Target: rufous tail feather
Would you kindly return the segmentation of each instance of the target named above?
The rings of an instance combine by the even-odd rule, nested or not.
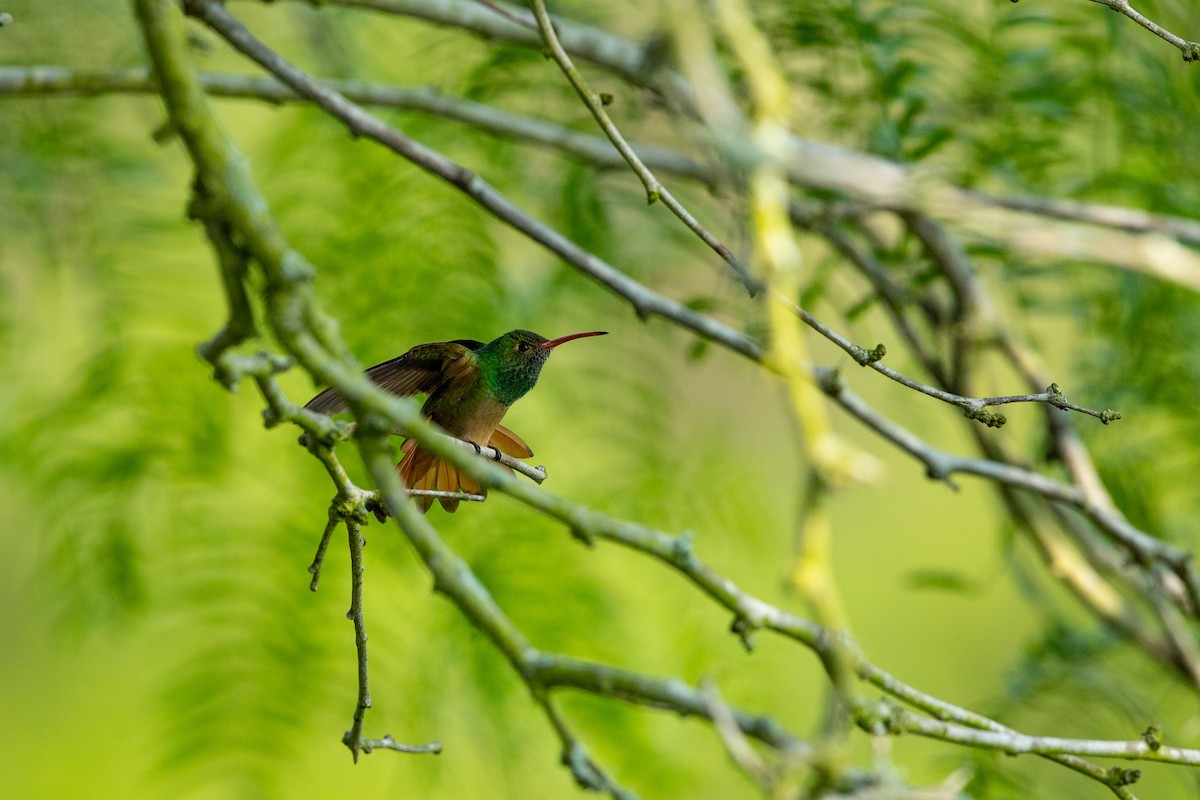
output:
[[[404,486],[411,490],[455,492],[486,496],[486,492],[476,479],[421,447],[416,440],[410,438],[404,442],[400,449],[402,456],[397,466]],[[532,456],[532,451],[520,437],[499,425],[490,437],[489,445],[511,456],[526,458]],[[416,496],[411,498],[421,513],[425,513],[437,499],[447,512],[455,513],[461,500],[451,498],[436,498],[425,496]]]

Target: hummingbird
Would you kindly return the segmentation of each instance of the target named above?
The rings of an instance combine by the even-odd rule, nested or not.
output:
[[[401,355],[369,368],[365,374],[382,388],[398,396],[428,395],[421,413],[448,434],[479,446],[491,446],[516,458],[528,458],[534,453],[519,436],[499,424],[509,408],[535,386],[539,373],[555,347],[576,339],[607,334],[603,331],[577,333],[550,340],[528,330],[513,330],[487,343],[466,339],[417,345]],[[477,480],[422,448],[415,439],[408,438],[400,448],[402,458],[396,466],[407,489],[487,494]],[[346,399],[332,386],[311,399],[304,408],[331,415],[346,410]],[[435,497],[417,496],[412,499],[423,514],[428,510]],[[454,498],[437,498],[446,512],[455,513],[460,501]]]

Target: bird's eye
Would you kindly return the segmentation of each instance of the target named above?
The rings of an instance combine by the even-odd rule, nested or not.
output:
[[[519,342],[517,346],[518,351],[523,352],[527,352],[532,346],[525,342]]]

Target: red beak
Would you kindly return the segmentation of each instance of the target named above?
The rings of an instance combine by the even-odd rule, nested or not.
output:
[[[547,341],[538,345],[538,349],[552,349],[564,343],[581,338],[598,336],[608,334],[604,331],[594,331],[572,334]]]

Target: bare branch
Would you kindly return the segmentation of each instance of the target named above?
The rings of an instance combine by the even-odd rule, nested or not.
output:
[[[753,296],[762,288],[730,250],[703,226],[696,219],[653,174],[625,139],[603,107],[608,104],[604,96],[593,92],[562,46],[554,30],[544,0],[533,0],[533,9],[538,28],[556,62],[607,137],[642,182],[650,205],[659,200],[707,245],[722,257]]]
[[[978,398],[967,397],[943,390],[911,378],[881,362],[886,354],[886,348],[880,343],[870,350],[855,344],[827,326],[782,294],[773,292],[773,299],[788,307],[808,325],[849,354],[854,361],[873,370],[910,389],[963,409],[966,417],[983,422],[989,427],[1001,427],[1007,421],[1005,416],[986,412],[987,407],[1027,402],[1045,403],[1060,409],[1074,411],[1098,418],[1104,425],[1121,418],[1120,413],[1112,410],[1097,411],[1078,406],[1069,402],[1055,383],[1042,393]]]
[[[351,519],[346,519],[346,526],[349,537],[351,580],[351,604],[346,616],[352,620],[354,628],[357,662],[358,695],[351,729],[343,735],[343,742],[351,751],[353,760],[357,762],[359,753],[362,749],[362,729],[366,711],[372,705],[369,689],[367,639],[362,603],[363,571],[362,550],[364,543],[359,524]]]
[[[491,134],[549,147],[604,169],[625,168],[626,162],[604,137],[583,133],[560,125],[469,100],[446,95],[432,87],[408,88],[346,80],[322,79],[316,82],[361,105],[419,112],[467,124]],[[21,96],[93,96],[112,93],[158,93],[147,69],[95,70],[48,66],[22,67],[0,66],[0,95]],[[197,76],[206,93],[214,97],[257,99],[276,104],[311,101],[272,77],[202,72]],[[717,170],[677,151],[652,145],[635,143],[630,145],[639,159],[652,168],[713,187],[719,178]]]
[[[970,191],[971,196],[984,203],[1015,211],[1138,234],[1161,234],[1193,247],[1200,247],[1200,221],[1180,217],[1153,214],[1140,209],[1042,197],[999,197]]]
[[[319,587],[320,575],[328,545],[333,531],[341,521],[340,517],[335,511],[334,504],[331,503],[330,511],[327,524],[320,539],[314,559],[308,570],[312,577],[310,584],[310,591],[316,592]]]
[[[1179,49],[1185,62],[1191,62],[1200,60],[1200,44],[1188,41],[1166,30],[1134,9],[1127,0],[1091,0],[1124,15]]]
[[[439,754],[442,750],[442,742],[436,742],[421,744],[408,744],[395,741],[391,735],[386,735],[380,739],[360,739],[359,743],[361,752],[368,754],[375,749],[388,749],[403,753],[418,754]]]
[[[706,681],[701,686],[715,727],[728,753],[738,767],[763,788],[769,790],[776,782],[768,766],[753,748],[738,725],[731,709],[726,705],[714,683]]]

